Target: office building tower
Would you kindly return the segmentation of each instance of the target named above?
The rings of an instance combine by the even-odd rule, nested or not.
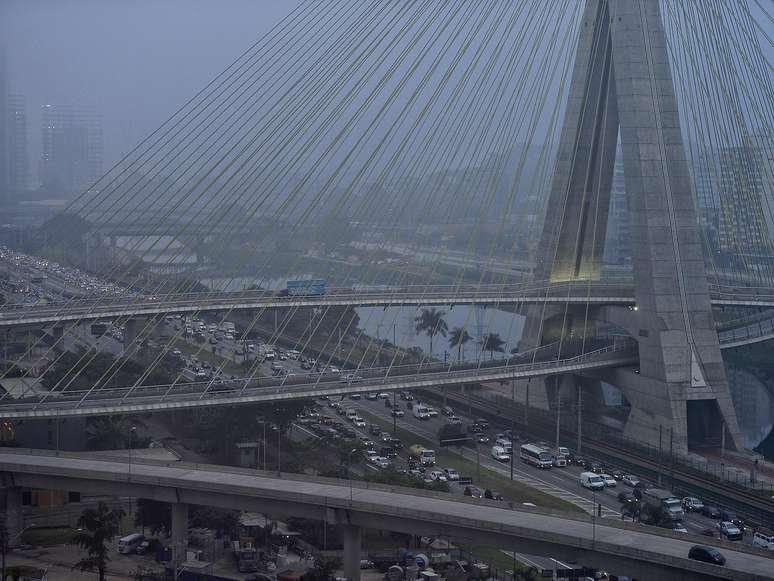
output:
[[[26,101],[24,97],[19,95],[9,95],[6,118],[8,137],[7,145],[9,162],[8,169],[8,181],[10,190],[14,195],[29,188],[29,177],[27,119]]]
[[[102,174],[103,141],[101,121],[94,111],[84,108],[69,107],[47,104],[42,108],[42,154],[40,162],[40,180],[43,186],[58,197],[72,197],[91,187]]]

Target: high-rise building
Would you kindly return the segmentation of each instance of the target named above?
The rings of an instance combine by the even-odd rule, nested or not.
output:
[[[771,189],[771,184],[766,181],[770,179],[769,158],[771,154],[771,147],[765,152],[765,139],[758,137],[754,140],[748,139],[740,146],[724,148],[720,153],[720,189],[719,242],[720,251],[730,265],[759,271],[771,269],[773,252],[772,237],[774,230],[771,217],[771,192],[766,193],[766,189]]]
[[[6,75],[4,47],[0,43],[0,205],[8,200],[9,192],[9,170],[10,164],[9,153],[9,138],[7,124],[8,122],[6,113],[7,109],[7,105],[8,89]]]
[[[9,95],[6,118],[8,137],[8,183],[11,192],[16,193],[26,190],[29,186],[29,177],[26,99],[21,95]]]
[[[90,187],[102,175],[103,139],[101,121],[95,111],[84,108],[69,107],[46,104],[42,110],[42,154],[40,162],[40,180],[43,186],[58,197],[68,197],[81,192]]]

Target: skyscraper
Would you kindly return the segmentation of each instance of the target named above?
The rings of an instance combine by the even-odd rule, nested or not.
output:
[[[9,192],[9,170],[10,166],[9,151],[9,146],[8,121],[6,113],[8,108],[7,103],[8,91],[6,75],[4,46],[0,43],[0,205],[8,200]]]
[[[42,186],[58,197],[69,197],[81,192],[89,187],[101,176],[102,170],[103,142],[101,120],[93,110],[82,108],[59,106],[47,104],[42,107],[42,154],[40,162],[40,179]]]
[[[29,174],[27,130],[27,118],[26,101],[24,97],[19,95],[8,95],[8,104],[6,118],[8,137],[7,145],[8,149],[8,182],[10,191],[16,194],[27,189],[29,185]]]

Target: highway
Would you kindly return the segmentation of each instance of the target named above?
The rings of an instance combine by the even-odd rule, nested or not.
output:
[[[69,301],[63,304],[26,307],[7,305],[0,308],[0,327],[27,325],[41,326],[81,321],[107,320],[130,317],[145,317],[157,315],[285,308],[396,306],[425,306],[474,305],[580,304],[615,305],[637,308],[631,283],[582,282],[548,283],[543,282],[496,285],[436,285],[404,287],[386,290],[355,290],[347,287],[328,289],[323,296],[281,296],[269,291],[247,291],[135,297],[98,296],[94,298]],[[714,306],[774,307],[774,293],[769,289],[752,289],[724,287],[712,287],[711,298]]]
[[[604,567],[617,575],[637,570],[636,576],[648,579],[735,579],[755,581],[771,578],[774,562],[771,554],[741,551],[738,546],[697,538],[679,538],[657,529],[622,523],[614,519],[601,519],[516,507],[512,508],[501,502],[459,498],[445,494],[301,476],[279,479],[252,470],[215,466],[143,461],[132,462],[131,470],[125,461],[90,458],[72,454],[59,456],[26,450],[0,452],[0,470],[12,475],[17,486],[89,491],[96,486],[105,493],[143,497],[151,492],[156,499],[174,503],[197,504],[309,518],[317,514],[351,526],[420,534],[433,534],[442,529],[450,538],[475,536],[482,542],[503,547],[516,547],[526,553],[549,555],[561,559],[578,559],[591,566]],[[688,549],[699,541],[717,545],[728,559],[725,568],[687,560]]]
[[[358,371],[358,380],[347,382],[337,373],[310,373],[305,375],[264,378],[239,378],[220,382],[208,381],[170,385],[131,386],[80,391],[48,392],[42,395],[32,395],[14,400],[4,399],[0,407],[0,418],[48,418],[162,411],[177,409],[310,398],[341,393],[363,393],[376,390],[413,389],[527,377],[533,377],[636,364],[636,353],[631,342],[621,341],[581,355],[559,360],[553,359],[541,362],[514,364],[510,361],[497,360],[447,365],[440,363],[374,368]]]

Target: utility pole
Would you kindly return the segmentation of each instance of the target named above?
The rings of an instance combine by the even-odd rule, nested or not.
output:
[[[663,425],[659,424],[659,442],[658,465],[658,482],[659,488],[662,484],[662,463],[663,459],[662,448],[662,439]]]
[[[557,409],[556,420],[555,446],[557,449],[560,444],[560,432],[561,410],[561,404],[562,406],[560,391],[561,390],[557,389],[557,400],[556,405]]]
[[[393,402],[392,409],[391,413],[393,417],[393,437],[397,437],[397,414],[395,413],[397,409],[396,396],[396,392],[394,389],[392,393],[393,395]]]
[[[580,383],[578,383],[577,390],[577,453],[580,454],[582,449],[582,388]]]
[[[524,419],[523,423],[526,429],[528,425],[528,421],[529,399],[529,391],[531,378],[527,378],[525,395],[524,414]]]

